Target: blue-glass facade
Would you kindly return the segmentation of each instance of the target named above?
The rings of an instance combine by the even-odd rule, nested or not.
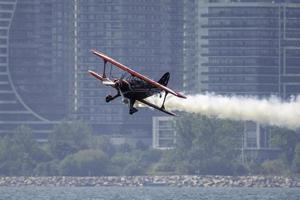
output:
[[[192,27],[186,30],[185,46],[185,56],[186,62],[195,61],[190,65],[194,66],[194,73],[188,72],[185,79],[185,88],[188,90],[211,91],[218,93],[229,94],[264,96],[275,95],[286,98],[292,95],[299,94],[300,90],[299,68],[297,65],[299,57],[299,27],[300,9],[299,4],[291,3],[283,3],[286,1],[258,1],[217,1],[207,1],[207,3],[195,1],[194,14],[188,19],[185,27]],[[188,31],[193,28],[197,31],[195,36]],[[186,1],[186,7],[190,6],[190,2]],[[195,54],[188,53],[195,50]],[[187,44],[195,44],[194,46]]]
[[[29,0],[15,1],[0,1],[3,6],[1,12],[1,21],[6,22],[5,28],[0,31],[3,37],[3,44],[6,47],[1,50],[3,57],[2,61],[6,64],[1,67],[1,91],[1,99],[0,101],[1,109],[0,113],[1,133],[11,133],[19,124],[26,124],[33,128],[35,132],[41,134],[39,137],[43,137],[50,132],[54,124],[58,121],[65,118],[69,115],[69,110],[70,92],[69,94],[71,68],[73,60],[73,50],[74,46],[70,36],[73,32],[71,1],[60,1],[56,0],[46,1],[33,1]]]
[[[12,132],[19,124],[29,124],[37,133],[49,133],[53,125],[63,119],[81,119],[92,125],[96,133],[107,134],[134,134],[150,138],[152,127],[152,116],[161,115],[158,111],[153,111],[144,108],[133,116],[129,115],[127,106],[122,104],[120,98],[109,104],[105,103],[105,96],[116,91],[102,85],[87,73],[88,68],[102,72],[103,62],[89,52],[94,48],[107,54],[137,71],[157,80],[167,71],[171,72],[170,86],[177,90],[181,89],[181,79],[183,60],[182,51],[182,27],[183,23],[182,2],[173,0],[160,1],[152,0],[129,1],[113,0],[106,1],[90,0],[70,0],[66,1],[56,0],[30,0],[8,1],[2,0],[0,11],[1,16],[0,45],[0,63],[0,89],[1,95],[0,99],[1,111],[0,115],[1,131],[5,133]],[[113,69],[113,76],[119,76],[123,73]]]
[[[14,13],[15,11],[16,1],[0,1],[0,14],[1,18],[0,25],[0,95],[0,119],[1,133],[7,130],[12,125],[8,124],[13,120],[13,116],[18,114],[27,116],[29,114],[23,107],[15,108],[20,105],[14,93],[14,89],[11,84],[12,82],[9,70],[9,62],[8,58],[9,50],[9,32]]]
[[[49,120],[59,120],[67,116],[68,110],[68,89],[70,69],[72,65],[70,52],[73,50],[70,35],[72,15],[63,11],[68,9],[69,5],[55,0],[49,1],[39,1],[39,3],[31,3],[34,1],[28,1],[24,0],[17,3],[16,10],[10,31],[10,69],[13,81],[15,83],[17,91],[27,105],[39,115]]]

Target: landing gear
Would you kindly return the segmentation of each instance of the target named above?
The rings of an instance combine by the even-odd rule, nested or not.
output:
[[[120,93],[119,93],[114,96],[108,95],[108,97],[107,95],[105,99],[107,103],[111,101],[120,96]]]
[[[128,104],[129,102],[130,101],[126,98],[125,98],[121,101],[125,104]]]
[[[138,109],[137,109],[133,107],[129,109],[129,114],[131,115],[138,111]]]
[[[107,103],[111,101],[113,97],[111,95],[108,95],[108,97],[107,95],[105,99]]]
[[[139,110],[133,107],[133,106],[136,100],[134,99],[130,99],[129,108],[129,114],[131,115],[138,111]]]

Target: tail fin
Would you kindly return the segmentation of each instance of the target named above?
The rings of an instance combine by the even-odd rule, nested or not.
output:
[[[170,73],[168,72],[166,72],[160,79],[158,82],[160,84],[164,86],[167,86],[170,76]]]

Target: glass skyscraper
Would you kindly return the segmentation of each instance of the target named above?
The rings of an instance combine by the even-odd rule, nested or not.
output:
[[[300,22],[300,5],[298,1],[288,1],[280,0],[274,1],[258,0],[207,0],[205,1],[184,1],[184,64],[185,70],[183,83],[185,91],[194,92],[213,92],[226,95],[240,95],[264,97],[275,95],[283,99],[290,98],[291,95],[298,95],[300,92],[300,68],[299,64],[300,58],[300,36],[299,32]],[[268,139],[269,129],[250,122],[245,122],[244,146],[249,149],[263,149],[269,147]]]
[[[15,10],[16,1],[0,1],[0,14],[1,18],[0,25],[0,95],[0,119],[1,133],[10,129],[13,117],[13,116],[18,114],[23,115],[28,115],[28,111],[23,107],[15,94],[15,89],[12,84],[12,80],[9,69],[9,62],[8,58],[9,50],[9,32]]]
[[[0,101],[1,108],[0,112],[0,129],[1,133],[10,133],[19,125],[23,124],[28,125],[33,128],[34,132],[39,134],[41,138],[50,132],[54,124],[68,116],[70,111],[69,107],[70,95],[69,91],[71,79],[71,66],[73,66],[73,49],[74,47],[72,38],[73,30],[73,20],[71,1],[61,1],[57,0],[45,1],[33,1],[29,0],[13,1],[2,0],[0,12],[2,25],[1,32],[2,47],[1,54],[1,86],[0,90],[1,94]]]
[[[300,3],[284,3],[294,1],[279,1],[223,0],[217,0],[215,1],[185,1],[185,65],[188,69],[186,70],[184,84],[186,90],[196,91],[200,92],[207,91],[211,91],[224,94],[233,94],[263,96],[276,95],[287,99],[291,95],[299,94],[300,90],[300,68],[298,65],[300,57],[299,50],[300,37],[299,33]]]
[[[153,0],[126,1],[116,0],[103,1],[93,0],[51,0],[47,1],[39,0],[28,0],[12,1],[2,0],[0,13],[2,17],[0,22],[1,63],[0,80],[1,104],[0,114],[1,132],[6,133],[12,132],[19,124],[26,124],[30,126],[38,133],[49,133],[54,125],[62,119],[68,120],[79,119],[91,124],[97,134],[128,134],[151,138],[152,122],[152,117],[161,115],[160,112],[142,108],[135,115],[129,115],[127,106],[122,104],[120,98],[110,103],[105,103],[105,96],[116,91],[101,84],[88,74],[87,70],[92,69],[99,72],[103,70],[103,61],[91,54],[90,50],[94,48],[105,53],[135,70],[157,81],[167,71],[171,72],[170,87],[177,90],[181,90],[183,57],[182,53],[183,29],[183,2],[172,0],[159,1]],[[114,68],[112,72],[113,76],[120,76],[124,74]]]

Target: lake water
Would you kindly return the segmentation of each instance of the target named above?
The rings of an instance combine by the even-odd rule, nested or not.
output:
[[[0,200],[300,200],[300,189],[280,188],[193,188],[163,187],[0,187]]]

